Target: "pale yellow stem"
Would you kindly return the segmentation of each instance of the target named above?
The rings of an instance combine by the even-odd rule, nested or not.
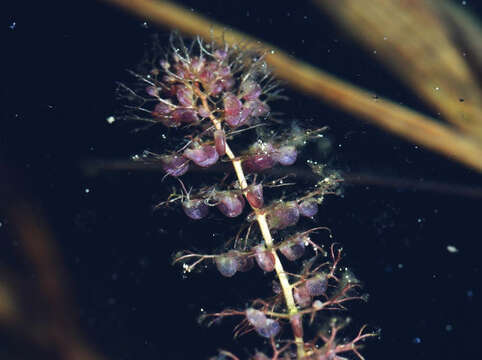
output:
[[[292,290],[288,277],[278,256],[276,251],[273,248],[273,241],[266,218],[265,212],[261,209],[253,208],[256,215],[256,219],[259,227],[266,247],[271,250],[271,252],[275,260],[275,270],[280,283],[289,315],[294,315],[298,313],[298,309],[296,306],[293,295]],[[247,192],[248,185],[242,166],[242,161],[236,157],[229,146],[229,145],[226,141],[226,154],[231,161],[234,169],[241,189],[245,197]],[[295,335],[295,341],[297,348],[298,359],[302,359],[305,357],[304,342],[303,338]],[[194,89],[196,93],[200,98],[205,109],[210,109],[205,95],[204,95],[197,86]],[[220,120],[213,115],[210,110],[210,118],[216,130],[222,130],[222,126]]]
[[[271,250],[271,252],[275,260],[275,270],[281,286],[287,308],[290,315],[294,315],[298,313],[298,309],[296,306],[292,292],[292,288],[287,275],[279,258],[276,251],[273,249],[273,241],[266,218],[266,214],[262,210],[253,208],[256,215],[256,219],[262,235],[266,247]],[[241,165],[241,161],[235,157],[227,143],[226,146],[226,153],[232,162],[238,181],[245,196],[246,196],[247,182]],[[297,348],[298,358],[302,359],[305,355],[303,338],[295,336],[295,341]]]

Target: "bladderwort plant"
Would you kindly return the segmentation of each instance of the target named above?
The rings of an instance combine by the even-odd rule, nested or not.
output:
[[[327,195],[336,194],[341,179],[339,175],[314,161],[305,161],[314,181],[305,188],[306,180],[296,178],[299,170],[289,172],[306,144],[321,137],[326,128],[308,129],[298,123],[288,124],[272,115],[270,102],[282,98],[278,81],[272,77],[263,55],[244,46],[218,45],[197,38],[186,44],[178,34],[171,34],[169,48],[164,51],[155,50],[138,72],[131,72],[136,79],[133,85],[119,84],[119,94],[127,103],[123,118],[145,121],[149,127],[159,125],[169,129],[171,142],[176,146],[159,154],[149,151],[133,157],[138,161],[158,163],[165,173],[164,181],[172,181],[174,192],[156,207],[178,204],[190,221],[201,221],[209,216],[224,216],[236,229],[216,253],[208,254],[186,251],[176,253],[173,263],[181,265],[183,272],[188,273],[210,262],[222,275],[229,278],[257,267],[273,278],[272,297],[252,299],[247,307],[226,309],[202,316],[209,324],[225,317],[239,317],[234,333],[238,336],[253,331],[266,340],[266,350],[251,352],[253,360],[283,359],[326,360],[344,359],[350,353],[364,359],[358,350],[366,338],[374,336],[363,327],[349,339],[339,334],[348,322],[338,316],[350,301],[365,299],[359,292],[360,284],[349,270],[340,266],[343,251],[335,244],[328,245],[315,240],[316,233],[330,229],[313,225],[319,207]],[[232,353],[222,350],[216,359],[240,359]],[[199,172],[211,177],[213,183],[199,184]],[[197,176],[191,179],[185,175],[191,171]],[[287,265],[296,272],[286,271]]]

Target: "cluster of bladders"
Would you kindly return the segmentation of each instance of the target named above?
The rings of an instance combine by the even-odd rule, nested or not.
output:
[[[325,294],[328,287],[328,278],[326,274],[322,273],[319,273],[305,280],[298,286],[294,287],[293,294],[294,298],[298,305],[302,308],[313,306],[315,310],[322,306],[322,302],[318,300],[313,301],[313,298]],[[269,338],[276,336],[280,330],[280,326],[277,320],[267,317],[264,311],[250,307],[245,311],[245,315],[248,322],[258,334],[264,337]],[[296,318],[291,320],[296,322]]]

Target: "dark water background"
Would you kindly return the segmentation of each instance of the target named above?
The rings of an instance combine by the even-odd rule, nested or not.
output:
[[[132,134],[132,124],[107,124],[106,118],[119,110],[114,95],[115,82],[130,80],[125,70],[136,66],[152,33],[159,32],[164,40],[169,32],[97,2],[64,4],[20,3],[2,14],[1,32],[3,37],[1,155],[10,167],[22,174],[30,194],[42,205],[60,247],[79,311],[81,327],[95,347],[111,360],[205,359],[219,348],[234,349],[242,356],[264,344],[255,336],[248,335],[233,345],[230,321],[208,329],[195,322],[201,308],[215,311],[229,305],[242,306],[250,298],[269,293],[270,277],[254,271],[223,280],[212,268],[183,280],[178,268],[169,265],[173,251],[206,242],[208,248],[224,237],[226,220],[211,220],[205,224],[195,224],[174,210],[151,213],[153,203],[167,194],[159,172],[136,171],[106,171],[90,177],[82,165],[96,159],[122,160],[160,142],[159,130]],[[481,214],[480,198],[404,188],[346,184],[343,198],[329,198],[318,217],[319,224],[329,226],[346,251],[345,262],[364,283],[370,302],[352,306],[353,328],[365,322],[382,330],[380,339],[370,342],[363,351],[367,359],[455,359],[479,357],[481,300],[480,268]],[[436,117],[417,97],[369,54],[346,37],[310,3],[243,1],[185,1],[197,11],[270,42],[296,56],[360,86]],[[278,105],[288,118],[314,118],[331,127],[329,136],[334,146],[327,158],[332,166],[349,174],[375,175],[380,177],[409,179],[421,184],[432,181],[463,185],[481,185],[481,176],[451,161],[385,133],[312,98],[287,89],[290,101]],[[23,265],[14,240],[7,236],[8,218],[1,218],[0,236],[2,240],[0,262],[20,269]],[[10,344],[7,336],[0,339],[4,353],[23,354],[30,360],[29,353]],[[474,12],[481,9],[474,1],[467,1],[467,7]],[[459,250],[455,254],[446,250],[449,245]]]

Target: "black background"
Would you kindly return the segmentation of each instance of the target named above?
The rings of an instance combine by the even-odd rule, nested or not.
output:
[[[212,247],[220,242],[227,228],[225,219],[212,219],[203,224],[192,223],[176,210],[151,212],[154,202],[167,194],[160,172],[136,171],[105,171],[89,177],[84,165],[95,159],[120,160],[160,143],[160,129],[133,134],[131,124],[116,123],[109,125],[104,119],[120,110],[114,94],[115,81],[130,81],[125,69],[133,68],[140,60],[153,32],[167,40],[168,31],[99,2],[58,3],[16,2],[2,20],[2,115],[0,149],[3,160],[22,174],[30,192],[43,207],[61,249],[79,310],[81,327],[98,350],[111,359],[205,359],[221,348],[236,350],[241,357],[265,346],[254,334],[233,343],[231,329],[235,322],[228,321],[208,329],[195,322],[201,308],[215,311],[229,305],[244,307],[245,300],[268,293],[271,279],[255,270],[224,280],[211,268],[183,279],[178,268],[169,265],[173,252],[192,245]],[[478,357],[480,314],[480,198],[393,186],[345,185],[343,196],[327,200],[316,221],[330,227],[346,252],[345,262],[364,283],[371,300],[366,304],[353,305],[350,315],[355,319],[352,334],[363,322],[381,330],[381,337],[362,349],[367,359],[445,359]],[[213,1],[184,1],[197,12],[275,44],[295,56],[367,89],[437,118],[413,93],[379,63],[372,53],[357,46],[309,2]],[[481,176],[464,167],[381,131],[312,98],[287,89],[290,101],[278,105],[288,118],[313,119],[329,126],[333,148],[327,159],[332,166],[349,174],[369,174],[388,179],[409,179],[422,184],[431,181],[464,185],[480,185]],[[22,264],[15,240],[7,237],[8,218],[1,218],[2,247],[15,249],[0,256],[1,263],[21,268]],[[466,9],[476,13],[475,1],[467,1]],[[447,252],[448,244],[457,247],[458,253]],[[12,353],[22,351],[11,346]],[[319,241],[330,241],[321,235]]]

